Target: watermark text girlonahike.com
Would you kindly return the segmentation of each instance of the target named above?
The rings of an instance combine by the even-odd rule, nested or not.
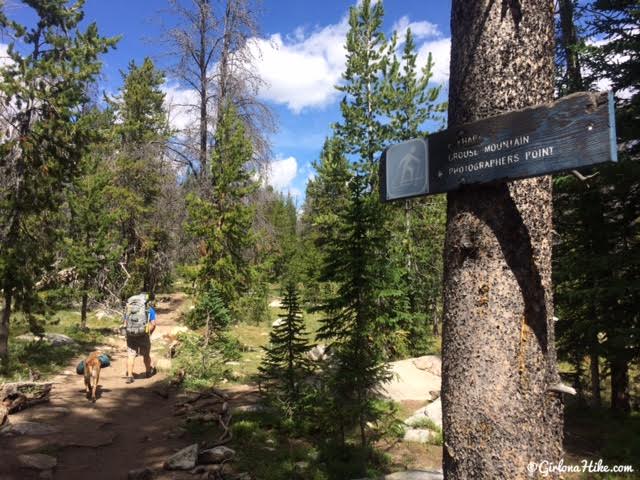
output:
[[[557,462],[544,460],[539,462],[531,461],[527,466],[527,471],[531,477],[538,476],[546,477],[554,474],[575,473],[633,473],[634,469],[632,465],[608,465],[604,464],[602,458],[596,461],[592,460],[583,460],[576,464],[565,464],[563,458]]]

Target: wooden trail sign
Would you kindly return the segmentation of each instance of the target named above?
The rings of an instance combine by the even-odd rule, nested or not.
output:
[[[383,200],[388,201],[451,191],[467,185],[539,176],[561,171],[575,169],[610,161],[617,162],[617,156],[613,96],[611,92],[605,93],[581,92],[567,96],[553,103],[522,109],[435,133],[426,138],[415,139],[388,147],[383,153],[380,160],[381,194]]]

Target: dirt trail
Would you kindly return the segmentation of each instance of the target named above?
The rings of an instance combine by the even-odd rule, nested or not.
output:
[[[169,398],[165,398],[156,392],[167,393],[165,375],[161,372],[149,379],[145,378],[142,358],[136,358],[134,383],[126,384],[124,380],[126,357],[123,338],[110,338],[112,365],[101,371],[99,397],[95,404],[89,402],[84,395],[83,377],[75,374],[75,363],[63,373],[53,378],[54,385],[50,403],[37,406],[10,417],[12,424],[23,422],[36,422],[55,428],[57,432],[47,435],[23,435],[0,439],[0,480],[37,479],[40,472],[19,467],[16,455],[28,453],[46,453],[56,457],[59,463],[53,472],[53,478],[68,480],[90,478],[94,480],[126,479],[129,470],[144,467],[159,468],[167,457],[187,444],[187,438],[174,438],[179,421],[173,414],[173,392],[169,392]],[[185,299],[181,293],[162,297],[157,306],[157,328],[152,337],[152,351],[166,341],[162,336],[172,332]],[[152,362],[157,361],[152,352]],[[169,478],[180,478],[172,474]]]

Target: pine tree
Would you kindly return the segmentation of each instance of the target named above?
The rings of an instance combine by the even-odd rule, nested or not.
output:
[[[229,107],[215,133],[216,145],[210,162],[212,173],[210,181],[210,190],[206,198],[191,194],[187,200],[189,217],[187,227],[191,234],[201,241],[202,262],[199,274],[200,285],[205,285],[210,282],[215,286],[227,306],[231,306],[248,287],[250,271],[245,252],[254,242],[250,230],[254,211],[247,201],[248,197],[256,190],[257,184],[247,167],[252,159],[253,148],[245,132],[245,128],[233,107]]]
[[[5,124],[0,149],[0,213],[0,284],[4,298],[3,312],[0,324],[0,360],[5,366],[8,355],[9,323],[13,302],[28,313],[34,297],[34,285],[47,266],[51,264],[52,245],[58,233],[51,223],[51,218],[61,204],[61,194],[76,174],[78,164],[93,136],[91,126],[79,118],[80,108],[86,101],[88,87],[100,72],[101,64],[97,57],[115,45],[116,40],[101,37],[95,24],[88,25],[85,30],[80,30],[79,25],[83,18],[82,1],[69,5],[66,0],[29,0],[24,3],[31,8],[37,19],[33,27],[28,28],[0,14],[0,27],[8,30],[14,40],[8,48],[9,62],[0,68],[0,93]]]
[[[635,313],[640,295],[638,260],[640,252],[636,219],[640,214],[638,194],[640,190],[639,145],[640,131],[638,127],[640,96],[638,92],[638,42],[635,34],[640,20],[635,2],[628,1],[614,2],[604,0],[592,2],[589,17],[583,18],[582,32],[600,41],[594,42],[575,36],[563,40],[565,52],[564,64],[586,65],[584,79],[578,70],[565,83],[575,85],[589,85],[604,79],[611,81],[613,91],[623,93],[616,96],[616,116],[619,164],[600,166],[586,183],[571,177],[558,177],[554,185],[555,219],[560,237],[557,243],[554,271],[558,306],[560,353],[577,365],[579,374],[583,355],[589,354],[592,380],[592,399],[595,405],[600,405],[600,383],[599,358],[604,357],[611,368],[611,408],[620,413],[628,413],[630,409],[629,392],[629,364],[640,356],[640,344],[636,341],[640,317]],[[577,29],[565,24],[562,35]]]
[[[126,297],[141,290],[154,294],[160,279],[169,265],[157,260],[168,247],[169,239],[164,225],[154,214],[158,209],[162,195],[162,187],[167,177],[176,180],[164,157],[164,151],[168,135],[167,113],[164,107],[164,93],[161,88],[164,83],[164,75],[158,70],[150,59],[146,58],[140,66],[131,60],[127,73],[122,73],[123,81],[119,96],[109,101],[118,121],[115,127],[116,135],[119,146],[115,161],[116,183],[118,190],[118,219],[125,246],[122,265],[126,272],[122,282],[127,284],[121,296]]]
[[[326,138],[318,161],[313,164],[316,171],[316,176],[308,181],[306,189],[305,203],[303,209],[300,232],[303,254],[303,278],[305,299],[315,305],[320,303],[326,286],[319,281],[319,273],[326,258],[325,245],[337,235],[340,220],[339,213],[347,208],[349,201],[349,194],[348,183],[352,176],[349,164],[340,145],[339,138]]]
[[[265,349],[265,356],[259,369],[260,374],[267,386],[267,390],[287,414],[291,418],[302,409],[301,401],[303,394],[303,383],[311,371],[311,366],[307,354],[310,348],[299,303],[297,287],[293,281],[289,281],[286,286],[281,303],[285,313],[271,331],[269,345]]]
[[[387,46],[382,28],[384,12],[382,2],[376,2],[372,5],[371,0],[363,0],[362,4],[350,8],[349,25],[346,42],[347,57],[346,68],[342,75],[342,82],[335,88],[345,94],[340,105],[343,121],[335,124],[336,135],[343,140],[343,147],[347,153],[354,154],[363,171],[369,176],[368,180],[371,186],[377,183],[375,156],[381,152],[389,138],[388,133],[389,128],[381,121],[381,116],[384,112],[384,101],[382,75],[389,61]]]
[[[380,253],[385,243],[384,236],[379,228],[382,213],[372,195],[368,194],[368,179],[363,175],[357,175],[350,180],[350,201],[346,210],[340,213],[341,219],[337,235],[329,240],[327,260],[323,269],[322,280],[334,282],[338,285],[338,292],[321,307],[326,316],[322,321],[317,338],[331,342],[330,347],[335,363],[331,376],[331,390],[335,398],[334,404],[340,406],[339,418],[343,421],[354,420],[359,429],[362,447],[367,446],[366,423],[376,417],[373,401],[380,385],[388,376],[380,325],[380,293],[383,289],[386,281],[385,265]]]
[[[81,174],[70,187],[67,197],[69,217],[64,240],[65,262],[67,267],[74,269],[80,281],[81,309],[81,327],[85,328],[86,324],[88,300],[91,294],[100,295],[99,282],[117,263],[122,254],[121,239],[118,230],[114,228],[117,218],[116,212],[117,198],[113,194],[114,173],[105,160],[110,156],[114,144],[108,136],[111,129],[112,116],[105,112],[96,111],[92,112],[94,128],[100,133],[100,137],[92,146],[90,151],[84,155],[80,163]]]
[[[214,340],[218,340],[222,338],[231,324],[231,316],[219,293],[213,284],[209,284],[201,293],[198,297],[196,306],[189,316],[188,323],[191,328],[205,327],[205,347],[208,346],[210,340],[213,334]]]
[[[432,333],[428,327],[433,323],[433,329],[437,334],[437,319],[441,294],[442,263],[441,259],[444,234],[444,214],[446,207],[444,196],[418,199],[395,203],[390,206],[397,214],[392,215],[390,229],[393,235],[390,261],[398,271],[398,283],[404,298],[400,299],[403,305],[402,316],[398,326],[404,333],[406,346],[411,354],[418,355],[427,353],[431,344]],[[388,64],[384,78],[385,111],[390,120],[390,140],[403,141],[426,135],[425,122],[443,122],[443,115],[447,107],[446,102],[439,102],[442,86],[430,86],[434,64],[430,53],[424,66],[418,71],[416,47],[411,30],[407,28],[400,60],[396,54],[396,34],[388,45],[392,61]]]

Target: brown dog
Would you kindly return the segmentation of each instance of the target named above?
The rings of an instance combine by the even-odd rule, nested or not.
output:
[[[99,359],[100,352],[94,352],[89,355],[85,361],[84,374],[85,389],[87,396],[92,402],[96,402],[96,391],[98,386],[101,367],[101,363]]]

